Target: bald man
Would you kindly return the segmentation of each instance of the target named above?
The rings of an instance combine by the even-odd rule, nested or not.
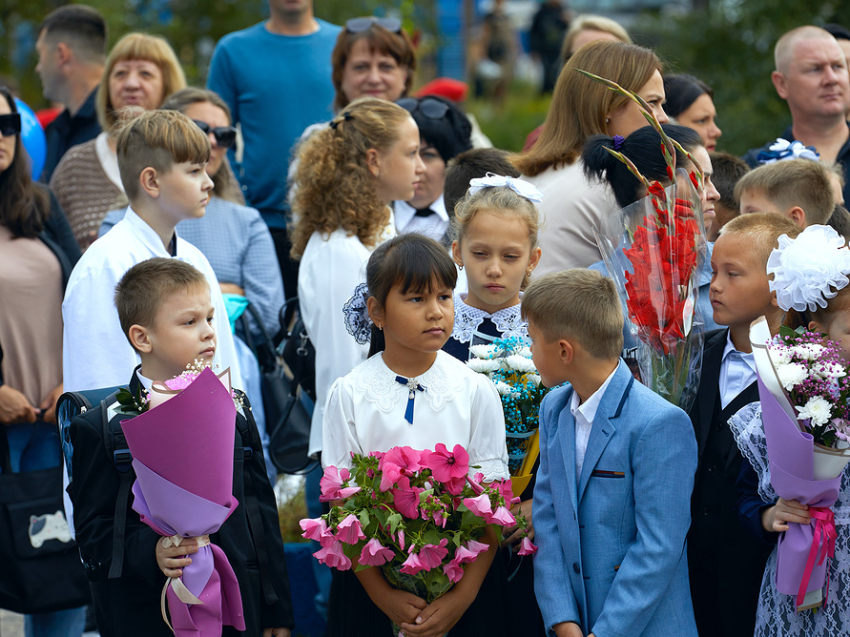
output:
[[[838,162],[842,164],[845,177],[844,198],[850,201],[850,128],[844,114],[850,109],[850,78],[844,52],[834,37],[823,29],[812,26],[803,26],[786,33],[777,42],[774,53],[776,69],[771,73],[771,79],[779,96],[787,102],[792,118],[792,124],[781,136],[790,141],[798,140],[807,146],[815,146],[822,160],[827,163]],[[771,141],[763,147],[748,151],[744,159],[752,168],[759,165],[758,155],[775,142]]]

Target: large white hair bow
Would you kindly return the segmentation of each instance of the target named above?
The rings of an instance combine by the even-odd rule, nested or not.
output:
[[[494,187],[508,187],[519,195],[537,204],[541,203],[542,199],[542,194],[534,185],[527,181],[516,178],[488,173],[484,178],[474,178],[470,180],[468,194],[473,194],[485,188]]]
[[[779,247],[772,250],[767,263],[767,274],[773,274],[774,278],[770,283],[770,289],[776,292],[778,305],[786,311],[792,308],[798,311],[815,311],[819,307],[826,308],[829,300],[850,283],[850,252],[843,237],[829,226],[815,225],[807,228],[793,240],[784,234],[778,239]]]

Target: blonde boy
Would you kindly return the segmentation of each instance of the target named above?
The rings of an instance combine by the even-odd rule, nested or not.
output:
[[[760,585],[770,547],[749,533],[736,516],[737,482],[744,459],[738,450],[727,422],[744,405],[758,400],[755,369],[749,337],[750,323],[764,315],[773,332],[777,331],[783,315],[775,300],[766,271],[768,257],[782,235],[795,236],[802,230],[791,218],[770,212],[739,215],[721,228],[711,256],[712,279],[709,290],[715,323],[728,327],[708,332],[705,336],[700,382],[695,401],[689,412],[698,445],[699,460],[692,499],[692,525],[688,538],[689,571],[695,618],[700,634],[721,637],[748,637],[753,634]],[[802,160],[815,166],[815,162]]]
[[[139,359],[122,332],[112,297],[115,286],[127,270],[137,263],[154,257],[175,258],[193,265],[201,271],[209,283],[217,320],[220,324],[215,364],[222,369],[230,366],[234,386],[242,387],[234,344],[218,282],[208,261],[199,250],[176,236],[175,227],[180,220],[202,217],[213,185],[205,170],[210,151],[209,138],[187,117],[175,111],[147,111],[125,125],[118,135],[117,148],[119,171],[130,205],[123,220],[87,250],[74,269],[67,286],[63,306],[64,327],[63,358],[64,387],[67,392],[120,385],[126,381]]]
[[[534,560],[535,591],[547,630],[560,637],[575,637],[616,635],[697,637],[688,583],[685,539],[690,523],[690,498],[697,458],[693,431],[686,414],[636,381],[618,356],[622,347],[623,313],[613,281],[592,270],[574,269],[545,275],[531,284],[522,300],[522,316],[527,319],[534,360],[545,386],[555,387],[544,400],[540,412],[540,466],[534,491],[534,523],[539,550]]]
[[[789,218],[801,228],[817,224],[825,224],[832,214],[835,204],[834,191],[830,169],[820,162],[806,159],[783,160],[759,167],[743,176],[738,182],[735,188],[735,197],[740,203],[741,215],[756,212],[777,213]]]

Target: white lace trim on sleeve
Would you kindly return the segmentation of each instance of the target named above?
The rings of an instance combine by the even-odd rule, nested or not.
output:
[[[760,403],[751,403],[740,410],[728,420],[740,451],[749,461],[759,476],[759,496],[766,502],[774,502],[778,497],[771,484],[766,441],[761,415],[761,408]]]

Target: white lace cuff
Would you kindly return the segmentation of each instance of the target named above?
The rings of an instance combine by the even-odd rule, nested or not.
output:
[[[778,497],[770,482],[770,474],[767,451],[767,446],[762,419],[761,407],[760,403],[756,402],[745,406],[734,415],[728,421],[740,451],[748,460],[759,477],[758,493],[762,500],[768,503],[774,502]]]
[[[494,480],[502,480],[510,478],[509,470],[507,464],[500,457],[495,459],[481,460],[470,460],[470,466],[469,475],[473,477],[477,473],[482,473],[486,482],[490,482]],[[477,469],[473,468],[472,465],[479,465]]]

